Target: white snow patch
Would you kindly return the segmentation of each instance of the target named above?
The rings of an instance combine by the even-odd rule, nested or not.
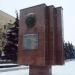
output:
[[[1,72],[0,75],[29,75],[29,70],[27,69],[25,70],[21,70],[13,71],[5,72]]]
[[[55,66],[52,66],[52,75],[75,75],[75,60],[67,62],[63,65],[57,66],[59,65]],[[21,69],[13,71],[1,72],[0,71],[0,75],[29,75],[29,69],[24,69],[26,68],[22,69]]]
[[[52,75],[75,75],[75,60],[73,61],[66,62],[64,65],[57,66],[53,66],[52,69]]]

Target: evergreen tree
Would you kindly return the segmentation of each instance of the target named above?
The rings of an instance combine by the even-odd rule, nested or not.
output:
[[[72,43],[69,42],[64,44],[65,55],[65,59],[71,59],[75,58],[75,51],[73,46]]]
[[[17,55],[18,43],[18,33],[19,27],[18,23],[19,23],[18,17],[18,13],[16,13],[16,17],[17,16],[14,23],[15,26],[10,28],[7,32],[6,35],[6,40],[7,40],[6,44],[4,48],[5,55],[5,59],[10,60],[15,63],[17,59]]]

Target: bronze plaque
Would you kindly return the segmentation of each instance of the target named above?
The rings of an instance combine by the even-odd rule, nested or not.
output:
[[[23,38],[23,45],[25,50],[31,50],[39,48],[38,47],[38,34],[25,34]]]

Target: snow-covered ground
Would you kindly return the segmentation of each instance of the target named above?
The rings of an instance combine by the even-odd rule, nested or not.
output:
[[[52,66],[52,75],[75,75],[75,60],[71,61],[68,62],[68,60],[64,65],[58,66]],[[21,66],[17,67],[20,69],[10,68],[13,69],[13,70],[8,71],[10,70],[7,71],[2,72],[4,71],[1,72],[1,68],[0,70],[0,75],[29,75],[29,70],[27,66]]]
[[[54,66],[52,67],[52,71],[53,75],[75,75],[75,60],[71,61],[67,61],[64,65],[60,66]]]

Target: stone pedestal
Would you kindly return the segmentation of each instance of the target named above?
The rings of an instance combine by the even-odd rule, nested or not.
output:
[[[29,69],[29,75],[52,75],[52,71],[51,66],[30,66]]]

